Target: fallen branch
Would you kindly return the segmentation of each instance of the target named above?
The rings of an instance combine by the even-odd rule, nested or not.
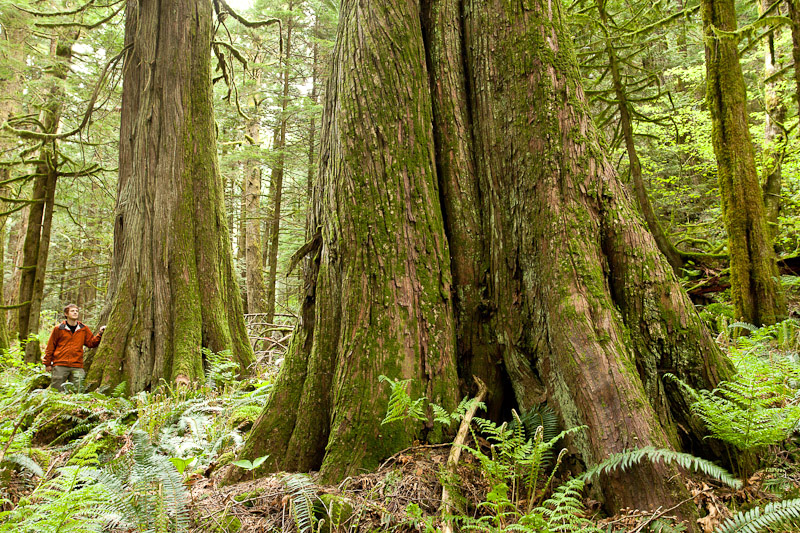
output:
[[[471,421],[476,413],[480,403],[484,400],[487,394],[488,390],[484,382],[477,377],[473,376],[473,378],[477,384],[479,389],[476,397],[471,406],[465,414],[451,448],[446,467],[449,474],[455,474],[457,464],[460,458],[462,448],[468,434]],[[443,533],[453,533],[452,521],[447,517],[451,514],[452,508],[452,499],[446,481],[443,485],[441,503],[441,513],[444,518],[444,522]]]

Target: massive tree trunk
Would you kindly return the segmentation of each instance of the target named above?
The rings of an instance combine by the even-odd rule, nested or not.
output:
[[[727,231],[730,262],[731,293],[736,318],[757,325],[772,324],[786,316],[787,310],[780,285],[773,247],[768,232],[761,189],[755,165],[754,149],[748,129],[746,91],[739,59],[736,15],[734,0],[703,0],[702,7],[706,48],[707,98],[712,120],[712,140],[717,161],[719,185],[723,214]]]
[[[271,324],[274,320],[277,295],[277,270],[283,185],[286,162],[286,149],[288,118],[287,109],[289,102],[290,77],[292,42],[293,19],[291,13],[293,2],[289,1],[288,8],[290,14],[284,24],[286,31],[286,37],[283,43],[284,52],[281,77],[282,83],[282,89],[281,110],[275,130],[274,149],[278,152],[271,172],[270,189],[270,213],[267,222],[267,265],[268,269],[266,285],[266,321]]]
[[[780,35],[780,29],[773,29],[769,34],[765,42],[765,54],[764,69],[765,85],[764,89],[765,123],[764,147],[765,151],[764,177],[762,181],[762,188],[769,241],[774,244],[779,228],[778,219],[781,207],[782,169],[782,164],[786,148],[787,138],[783,123],[786,117],[786,107],[783,102],[779,81],[774,78],[779,69],[777,63],[778,57],[775,44],[776,40]],[[768,9],[774,2],[770,0],[762,0],[762,10]]]
[[[24,244],[18,297],[21,305],[19,309],[19,339],[24,342],[30,335],[37,335],[39,327],[40,314],[49,249],[56,185],[58,177],[58,153],[55,140],[48,140],[43,143],[34,171],[35,175]],[[57,132],[63,107],[65,89],[64,84],[67,77],[72,56],[72,47],[78,37],[78,32],[72,30],[52,39],[51,54],[53,62],[50,74],[53,80],[50,87],[47,101],[40,111],[39,122],[42,126],[42,133],[53,134]],[[25,361],[31,363],[39,362],[41,358],[40,342],[35,341],[25,344]]]
[[[369,468],[411,441],[415,425],[380,426],[389,391],[377,383],[378,374],[415,379],[410,394],[453,405],[456,367],[464,383],[475,373],[488,378],[494,395],[514,394],[505,404],[527,409],[545,400],[558,411],[566,427],[587,424],[589,428],[574,441],[585,463],[593,465],[613,452],[649,445],[713,452],[702,440],[705,431],[691,415],[688,398],[659,376],[668,371],[699,387],[711,387],[733,370],[711,339],[601,149],[587,107],[559,3],[533,0],[513,4],[499,0],[443,0],[369,3],[343,1],[333,69],[327,90],[318,179],[315,183],[311,227],[322,227],[320,248],[312,251],[301,324],[271,397],[241,454],[250,458],[270,453],[269,469],[321,469],[322,479],[331,480]],[[609,508],[675,506],[688,497],[675,468],[646,464],[602,481]],[[692,505],[683,505],[678,512],[691,518]],[[230,470],[228,481],[241,475]]]
[[[212,34],[212,0],[177,0],[170,2],[131,1],[127,4],[125,43],[131,48],[125,60],[120,149],[120,168],[114,228],[114,252],[106,312],[108,329],[89,369],[88,382],[113,386],[124,380],[130,392],[141,391],[158,384],[159,380],[198,380],[204,375],[201,347],[217,351],[230,349],[243,374],[253,359],[245,329],[225,215],[223,186],[217,162],[210,65],[210,50]]]

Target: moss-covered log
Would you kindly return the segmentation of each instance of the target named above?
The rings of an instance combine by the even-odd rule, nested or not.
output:
[[[231,350],[243,373],[254,359],[245,331],[239,288],[236,283],[224,209],[222,183],[217,162],[210,65],[212,29],[212,0],[159,2],[131,1],[126,6],[126,45],[131,48],[125,60],[120,149],[120,171],[114,227],[114,250],[107,308],[108,328],[90,366],[87,379],[92,383],[113,386],[125,380],[131,393],[156,385],[161,378],[195,380],[203,378],[202,346],[214,351]]]

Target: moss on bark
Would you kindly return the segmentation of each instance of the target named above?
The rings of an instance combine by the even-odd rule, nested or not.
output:
[[[718,165],[718,178],[724,219],[727,232],[730,261],[731,295],[737,319],[760,326],[775,323],[786,316],[787,310],[779,280],[774,251],[769,236],[758,176],[756,172],[754,150],[748,129],[745,85],[739,60],[736,13],[733,0],[705,0],[701,1],[706,45],[707,99],[712,120],[712,141]]]
[[[173,2],[168,5],[129,2],[126,13],[126,42],[131,48],[125,64],[120,152],[120,173],[114,236],[114,250],[109,298],[103,314],[109,326],[90,366],[88,382],[112,386],[127,380],[129,393],[149,389],[162,379],[173,381],[180,377],[191,381],[203,379],[202,347],[215,351],[230,350],[244,375],[254,358],[247,339],[224,214],[222,183],[217,162],[210,65],[212,8],[210,0]]]

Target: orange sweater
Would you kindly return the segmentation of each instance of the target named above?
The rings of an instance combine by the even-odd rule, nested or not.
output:
[[[99,345],[101,339],[101,335],[92,336],[90,329],[80,321],[74,334],[68,327],[66,320],[52,330],[45,352],[44,366],[60,366],[78,368],[83,368],[83,345],[93,348]]]

